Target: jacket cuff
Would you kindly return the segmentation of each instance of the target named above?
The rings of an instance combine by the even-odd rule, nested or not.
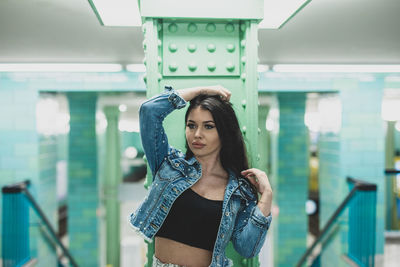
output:
[[[253,213],[251,217],[251,219],[255,225],[261,228],[264,228],[269,229],[272,219],[272,218],[271,214],[267,216],[264,215],[261,211],[257,205],[256,205],[253,211]]]
[[[168,101],[172,104],[175,109],[180,109],[184,107],[185,107],[187,102],[170,86],[165,86],[165,92],[168,96]]]

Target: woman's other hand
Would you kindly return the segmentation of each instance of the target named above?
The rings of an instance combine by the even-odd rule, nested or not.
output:
[[[215,85],[211,86],[202,86],[177,90],[178,94],[186,101],[189,101],[197,96],[201,94],[212,95],[218,95],[223,99],[227,101],[229,101],[231,96],[231,92],[227,89],[224,87],[220,85]]]
[[[231,96],[231,92],[227,89],[224,87],[220,85],[215,85],[213,86],[209,86],[199,87],[201,91],[200,95],[201,94],[212,95],[217,95],[221,96],[221,98],[227,101],[229,101]]]
[[[260,170],[255,168],[251,168],[243,171],[241,173],[245,178],[249,180],[249,182],[253,184],[261,195],[260,200],[259,198],[258,206],[265,216],[269,215],[271,211],[272,199],[272,189],[267,176],[266,173]]]

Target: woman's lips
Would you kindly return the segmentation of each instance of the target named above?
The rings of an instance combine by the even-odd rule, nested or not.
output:
[[[204,147],[206,145],[201,143],[195,142],[191,144],[193,145],[192,146],[195,148],[199,149]]]

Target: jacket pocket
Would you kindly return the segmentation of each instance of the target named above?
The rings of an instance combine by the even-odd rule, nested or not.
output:
[[[171,164],[178,164],[178,162],[173,162],[169,159],[168,159],[163,162],[156,175],[156,179],[157,178],[163,181],[171,181],[177,178],[182,176],[182,173],[178,165],[178,167]]]

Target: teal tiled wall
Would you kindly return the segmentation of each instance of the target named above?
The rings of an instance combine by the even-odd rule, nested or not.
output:
[[[278,239],[274,245],[276,253],[276,258],[275,262],[277,266],[294,266],[306,249],[307,223],[307,216],[305,212],[305,204],[308,194],[308,178],[309,174],[308,153],[308,135],[306,127],[304,123],[305,103],[306,97],[305,93],[280,93],[278,96],[280,109],[279,122],[280,125],[278,141],[278,172],[276,201],[279,207],[279,214],[274,223],[278,223],[277,232]]]
[[[376,254],[383,254],[384,236],[384,218],[383,199],[384,177],[383,173],[384,167],[384,134],[383,121],[380,115],[384,84],[382,79],[378,78],[366,82],[358,79],[336,79],[333,86],[338,91],[342,107],[342,122],[340,132],[321,134],[319,144],[319,153],[320,163],[319,167],[320,199],[321,210],[320,215],[320,226],[323,227],[334,211],[343,200],[349,191],[346,181],[347,176],[378,184],[377,206],[376,249]],[[343,261],[336,256],[347,252],[347,230],[342,222],[340,236],[330,242],[329,247],[323,255],[322,264],[344,265]],[[344,223],[347,219],[346,213],[340,218]]]
[[[353,177],[365,180],[377,184],[378,188],[377,203],[376,252],[383,255],[384,235],[384,172],[385,149],[384,140],[384,122],[381,117],[381,104],[383,95],[384,83],[382,78],[376,78],[368,82],[358,81],[344,82],[340,81],[336,84],[338,89],[340,88],[340,95],[342,103],[343,111],[341,138],[341,167],[342,177],[349,175]]]
[[[55,170],[56,159],[66,160],[65,140],[66,136],[49,137],[39,136],[36,127],[36,106],[40,92],[55,91],[61,92],[104,91],[145,91],[145,86],[140,74],[136,73],[122,73],[0,73],[0,186],[28,179],[32,181],[31,190],[53,225],[56,226],[57,218],[57,208]],[[43,239],[41,234],[38,230],[38,218],[31,212],[32,216],[31,233],[31,247],[34,257],[38,257],[39,266],[55,266],[54,261],[55,257],[47,243]],[[77,239],[73,239],[72,245],[77,245],[77,250],[89,252],[83,257],[97,260],[96,251],[97,242],[92,240],[92,236],[98,237],[95,228],[87,227],[88,231],[84,232],[84,227],[79,226],[75,229],[72,224],[68,229]],[[78,213],[83,223],[87,220],[95,220],[97,205],[91,204],[97,201],[97,191],[89,196],[82,194],[78,196],[72,196],[71,201],[82,207],[82,211]],[[89,248],[88,251],[81,248],[85,241]],[[75,188],[86,188],[76,184]],[[81,199],[87,199],[89,203],[84,203]],[[72,210],[72,216],[77,216],[76,212]],[[97,263],[91,264],[87,266],[97,266]],[[1,197],[0,199],[0,213],[1,215]],[[91,169],[96,170],[96,164]],[[1,245],[1,232],[0,234],[0,247]],[[0,215],[0,225],[2,220]]]
[[[43,136],[41,135],[39,139],[39,179],[36,183],[36,186],[41,189],[36,192],[36,198],[49,221],[56,231],[58,231],[58,226],[57,215],[58,205],[56,193],[56,163],[58,159],[57,154],[57,140],[56,136]],[[31,232],[32,232],[31,236],[36,236],[38,240],[37,245],[32,247],[36,250],[35,256],[40,260],[40,265],[47,266],[57,266],[57,259],[54,248],[50,246],[48,241],[44,238],[36,224],[36,222],[42,224],[41,220],[32,212],[33,226]]]
[[[69,103],[70,117],[70,127],[68,157],[69,162],[68,167],[68,221],[68,229],[70,248],[72,254],[80,266],[98,266],[99,257],[98,252],[99,241],[98,234],[98,220],[96,214],[99,204],[97,170],[96,125],[96,121],[95,117],[97,96],[96,93],[67,93]]]
[[[56,220],[55,181],[55,166],[51,166],[55,159],[53,158],[55,151],[52,140],[39,136],[36,130],[36,104],[39,98],[39,92],[31,87],[29,82],[21,80],[9,78],[5,75],[0,73],[0,186],[18,182],[28,179],[31,181],[32,185],[30,190],[45,212],[50,221],[55,225]],[[54,266],[56,261],[55,255],[39,231],[39,221],[35,214],[31,212],[31,221],[30,225],[31,239],[31,249],[33,257],[40,257],[43,266]]]

